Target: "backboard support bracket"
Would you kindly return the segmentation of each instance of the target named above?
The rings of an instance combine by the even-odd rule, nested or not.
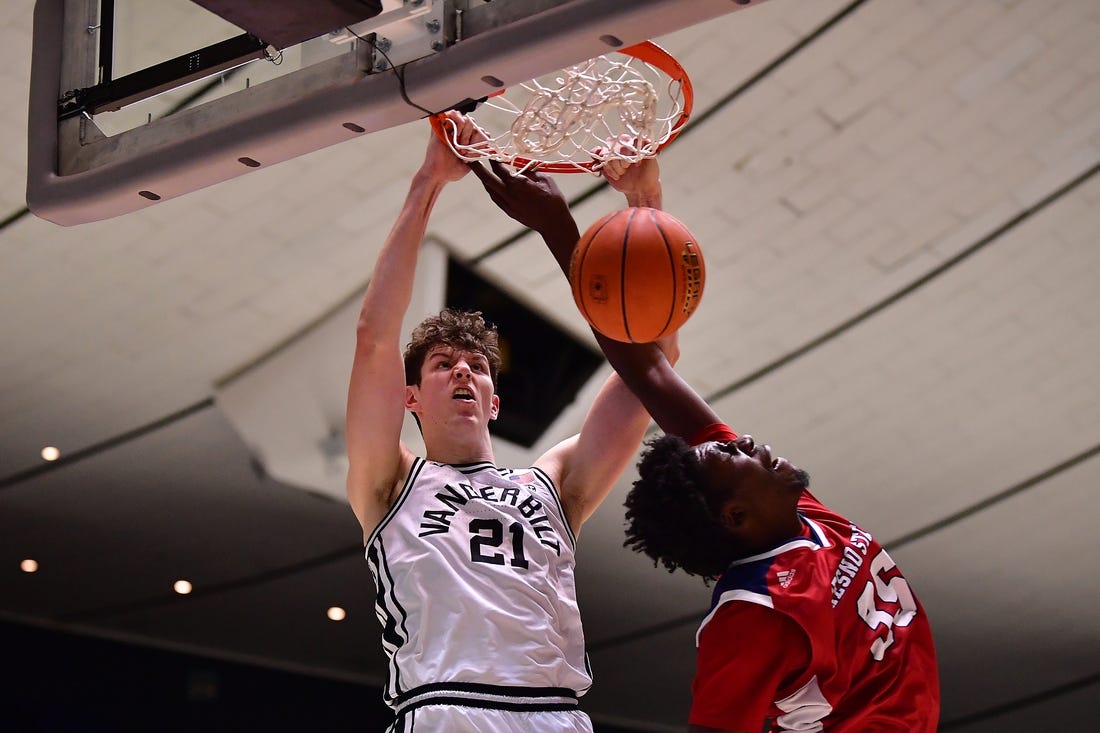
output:
[[[68,92],[62,96],[58,106],[58,120],[83,114],[96,114],[116,110],[163,92],[267,56],[267,43],[246,33],[115,79],[109,79],[87,88]],[[100,57],[110,56],[101,52]]]

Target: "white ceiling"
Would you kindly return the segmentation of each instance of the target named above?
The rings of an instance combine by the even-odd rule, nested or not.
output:
[[[933,619],[943,681],[943,729],[973,733],[1083,728],[1100,679],[1100,583],[1092,560],[1100,549],[1100,291],[1100,5],[1090,0],[774,0],[658,40],[684,64],[696,87],[695,123],[661,156],[666,208],[693,228],[707,256],[707,287],[701,308],[683,330],[681,371],[736,429],[759,436],[812,472],[816,495],[864,525],[891,549]],[[0,127],[9,143],[0,150],[0,229],[0,610],[3,618],[377,684],[383,673],[358,527],[345,503],[275,481],[263,471],[262,451],[219,405],[220,387],[331,314],[311,372],[318,405],[339,401],[354,334],[341,307],[361,291],[429,134],[425,122],[382,131],[115,219],[67,229],[24,215],[26,110],[33,2],[10,0],[0,24]],[[682,729],[689,700],[695,624],[709,602],[703,583],[666,573],[622,548],[622,509],[628,474],[582,536],[577,579],[597,683],[584,702],[594,719],[658,731]],[[445,190],[429,228],[430,237],[584,340],[588,338],[563,279],[536,238],[518,234],[471,177]],[[582,228],[622,202],[604,189],[574,208]],[[558,177],[574,196],[599,183],[588,176]],[[177,576],[192,577],[197,593],[183,600],[169,589]],[[333,603],[349,608],[348,620],[333,625],[322,614]],[[49,443],[62,449],[62,461],[44,465],[38,451]],[[178,41],[180,21],[166,12],[162,35]],[[32,576],[18,571],[21,558],[36,557],[43,570]],[[576,429],[567,416],[554,431]]]

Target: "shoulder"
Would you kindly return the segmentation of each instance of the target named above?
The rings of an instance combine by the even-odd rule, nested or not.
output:
[[[533,464],[533,468],[538,470],[556,485],[561,486],[571,458],[575,452],[579,438],[579,434],[565,439],[556,444],[540,456]]]
[[[813,655],[813,645],[810,632],[789,614],[753,602],[731,601],[722,604],[713,611],[698,631],[696,641],[698,652],[698,672],[702,674],[706,669],[727,671],[722,674],[744,675],[747,680],[765,670],[772,675],[782,668],[780,678],[793,679],[809,668]]]
[[[712,596],[712,615],[725,604],[736,601],[752,604],[789,616],[801,625],[817,626],[816,616],[831,611],[831,584],[835,557],[836,541],[822,528],[809,521],[807,535],[796,537],[767,553],[734,563],[719,579]]]
[[[698,703],[717,693],[728,704],[737,689],[742,696],[741,703],[753,702],[756,707],[766,709],[774,701],[782,698],[791,684],[804,678],[813,658],[812,646],[808,634],[796,621],[785,614],[757,604],[741,602],[728,602],[719,607],[698,636],[697,674],[694,687]],[[719,702],[713,699],[710,707]]]
[[[425,463],[423,459],[419,458],[402,445],[395,474],[372,484],[363,476],[349,470],[348,479],[348,495],[353,511],[359,520],[364,532],[364,538],[368,537],[395,505],[404,487],[413,482]]]
[[[555,488],[555,480],[541,468],[537,466],[532,466],[525,468],[502,468],[497,470],[508,480],[521,485],[538,484],[548,488]]]
[[[715,608],[700,630],[698,641],[700,647],[705,643],[734,647],[743,650],[747,647],[772,647],[778,644],[785,645],[789,642],[798,642],[806,637],[800,625],[787,614],[757,603],[729,600]]]

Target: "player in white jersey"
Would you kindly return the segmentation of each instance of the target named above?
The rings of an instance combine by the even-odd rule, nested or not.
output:
[[[488,426],[501,407],[494,385],[500,362],[495,333],[477,314],[445,311],[418,326],[403,358],[400,347],[402,317],[410,302],[417,255],[435,201],[446,184],[460,179],[471,169],[433,135],[402,209],[376,261],[360,315],[347,409],[348,497],[363,528],[369,564],[375,577],[383,646],[391,660],[385,698],[396,711],[395,731],[482,731],[530,733],[592,730],[576,699],[590,686],[573,578],[575,534],[608,493],[639,447],[649,418],[629,389],[613,374],[594,401],[579,434],[558,443],[523,471],[496,468]],[[547,181],[545,216],[530,224],[549,242],[574,244],[580,235],[560,193]],[[399,439],[405,409],[414,414],[422,432],[427,456],[417,458]],[[463,144],[478,133],[470,121],[452,112]],[[663,344],[675,356],[675,340]]]

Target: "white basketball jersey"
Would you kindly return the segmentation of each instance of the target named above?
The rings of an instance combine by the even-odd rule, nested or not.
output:
[[[576,707],[576,698],[591,685],[575,591],[574,572],[575,538],[567,523],[554,482],[540,469],[500,469],[487,462],[450,466],[417,458],[395,503],[368,540],[365,552],[376,582],[376,612],[383,628],[382,643],[390,661],[385,700],[400,713],[412,706],[427,704],[463,704],[533,710],[561,710]]]

